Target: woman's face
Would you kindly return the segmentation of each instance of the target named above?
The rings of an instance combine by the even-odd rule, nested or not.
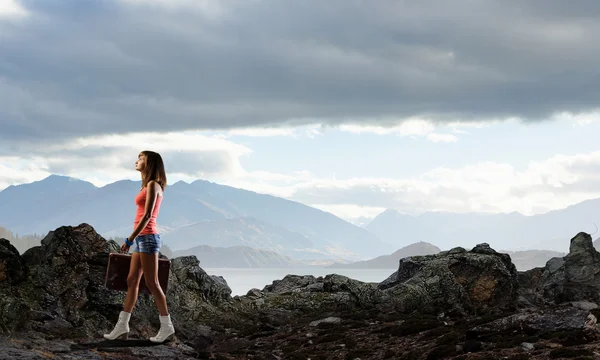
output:
[[[140,153],[138,156],[138,160],[135,163],[135,167],[137,171],[143,171],[145,167],[146,163],[146,157],[144,154]]]

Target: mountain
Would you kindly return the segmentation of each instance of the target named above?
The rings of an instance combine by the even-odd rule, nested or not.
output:
[[[307,266],[300,262],[279,254],[275,251],[255,249],[244,246],[220,247],[216,247],[205,245],[200,245],[187,250],[177,251],[173,252],[173,257],[188,256],[196,256],[200,261],[200,265],[205,268],[283,268]]]
[[[295,254],[301,258],[322,259],[349,259],[356,260],[385,253],[393,249],[367,230],[347,222],[331,214],[297,202],[200,180],[191,183],[179,182],[167,187],[158,223],[162,234],[177,249],[176,244],[185,244],[189,248],[200,245],[222,246],[221,239],[228,238],[229,245],[270,244],[264,249],[279,250],[286,254]],[[9,187],[0,192],[0,225],[18,233],[44,233],[63,225],[90,224],[105,237],[127,237],[132,230],[135,211],[134,197],[140,189],[141,181],[121,180],[99,188],[88,182],[62,176],[53,175],[43,180],[32,183]],[[202,231],[210,231],[210,238]]]
[[[518,271],[526,271],[538,267],[544,267],[548,261],[552,258],[557,257],[563,257],[567,255],[566,253],[546,250],[537,250],[515,251],[506,251],[500,250],[497,252],[505,253],[509,254],[513,263],[516,267]]]
[[[215,247],[230,247],[240,245],[256,249],[263,249],[286,254],[298,259],[314,259],[319,254],[328,255],[324,252],[310,251],[315,248],[315,243],[308,236],[282,228],[263,223],[253,218],[232,218],[220,220],[207,220],[179,227],[162,235],[163,242],[176,251],[190,249],[190,244],[199,243]]]
[[[404,247],[389,255],[378,256],[378,257],[369,260],[350,263],[336,263],[327,267],[330,268],[349,268],[374,269],[378,268],[391,269],[398,269],[400,259],[412,256],[425,255],[431,255],[439,253],[441,250],[437,247],[431,244],[424,242],[418,242]]]
[[[48,226],[40,225],[40,222],[56,213],[61,213],[73,205],[73,201],[79,196],[93,191],[97,188],[91,183],[69,177],[51,175],[43,180],[21,185],[12,185],[0,192],[0,225],[5,227],[16,233],[46,233],[57,226]]]
[[[539,249],[563,252],[568,251],[568,241],[574,233],[595,231],[594,222],[600,223],[600,199],[592,199],[561,209],[537,215],[527,216],[515,212],[506,214],[427,212],[418,216],[407,215],[388,208],[365,227],[383,241],[396,246],[404,246],[417,241],[429,242],[443,249],[449,249],[456,246],[470,248],[481,242],[485,242],[496,248],[503,248],[511,251]]]

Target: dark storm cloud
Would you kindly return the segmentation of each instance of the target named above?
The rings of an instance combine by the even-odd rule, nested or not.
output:
[[[317,121],[329,126],[350,121],[388,126],[409,116],[426,116],[438,121],[479,120],[517,116],[532,121],[543,119],[556,112],[583,112],[597,109],[600,98],[600,47],[594,45],[600,26],[600,2],[590,0],[574,3],[555,0],[522,2],[501,0],[459,1],[347,1],[337,0],[273,1],[226,0],[212,1],[78,1],[26,1],[20,2],[29,15],[22,19],[0,19],[0,139],[55,138],[104,133],[290,125]]]

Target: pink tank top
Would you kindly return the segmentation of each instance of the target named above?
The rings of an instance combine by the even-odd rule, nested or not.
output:
[[[155,234],[159,234],[158,230],[156,220],[158,216],[160,207],[162,200],[163,196],[159,195],[156,200],[155,206],[153,210],[151,218],[147,225],[138,235]],[[136,217],[135,216],[134,229],[138,225],[144,215],[145,210],[146,196],[146,187],[144,187],[137,195],[135,198],[135,202],[137,206]]]

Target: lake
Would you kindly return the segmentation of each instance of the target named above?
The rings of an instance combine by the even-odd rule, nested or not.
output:
[[[307,268],[209,268],[203,269],[210,275],[223,276],[232,290],[232,296],[239,295],[245,295],[250,289],[255,288],[262,290],[266,285],[270,285],[273,281],[283,279],[287,274],[296,275],[312,275],[316,277],[323,276],[330,274],[337,274],[346,276],[353,279],[365,282],[381,282],[394,273],[394,269],[333,269],[317,267],[311,267]]]

